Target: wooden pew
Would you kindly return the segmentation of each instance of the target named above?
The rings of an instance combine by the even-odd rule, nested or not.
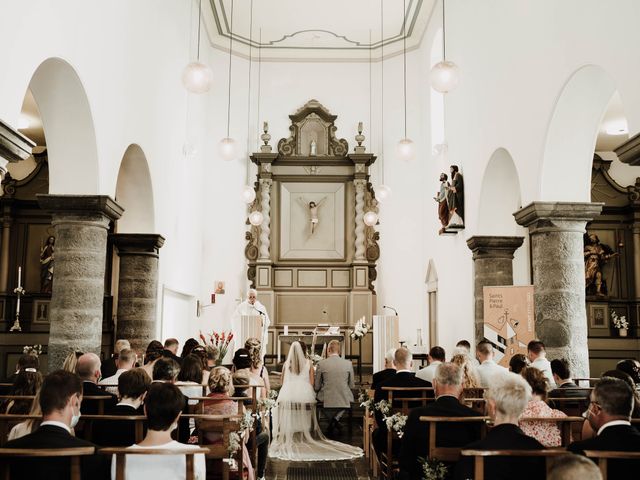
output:
[[[633,460],[640,461],[640,452],[610,451],[602,451],[586,450],[585,455],[589,458],[595,459],[597,462],[602,475],[603,480],[607,480],[608,476],[608,460]]]
[[[229,480],[230,475],[228,462],[226,461],[229,457],[229,447],[230,433],[238,431],[241,417],[237,416],[195,415],[188,416],[196,419],[199,435],[199,444],[205,446],[210,450],[206,458],[212,460],[222,461],[222,472],[223,480]],[[235,458],[238,469],[239,478],[243,478],[243,462],[242,447],[236,453]],[[205,443],[205,433],[220,433],[222,442],[211,444]]]
[[[566,417],[522,417],[518,420],[521,422],[535,422],[554,423],[559,427],[561,435],[561,446],[564,447],[568,446],[571,442],[572,425],[577,424],[582,425],[585,419],[580,416],[568,416]]]
[[[559,456],[566,455],[567,451],[563,449],[526,450],[466,450],[464,449],[460,452],[462,456],[470,456],[474,457],[474,480],[484,480],[484,459],[487,457],[494,457],[498,456],[507,457],[541,457],[545,458],[547,471],[548,472],[551,465],[550,460]]]
[[[186,450],[156,449],[139,449],[117,448],[106,448],[99,451],[103,455],[116,455],[116,480],[125,480],[126,455],[172,455],[174,456],[181,455],[186,455],[186,473],[185,478],[188,480],[194,480],[194,455],[199,454],[205,454],[209,453],[209,449],[200,447]]]
[[[459,460],[460,454],[462,447],[438,447],[437,444],[436,432],[438,423],[467,423],[471,424],[476,423],[481,423],[481,439],[486,435],[487,423],[490,419],[489,417],[446,417],[420,416],[419,421],[428,423],[429,431],[428,458],[432,459],[436,459],[443,462],[455,462]]]
[[[96,452],[94,447],[80,447],[78,448],[46,449],[0,449],[0,463],[1,467],[0,471],[2,480],[10,480],[10,466],[7,459],[19,457],[27,458],[46,457],[69,457],[71,466],[70,475],[71,480],[81,480],[80,457],[85,456],[92,455]]]

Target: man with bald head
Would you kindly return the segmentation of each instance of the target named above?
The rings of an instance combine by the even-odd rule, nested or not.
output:
[[[87,415],[94,415],[99,414],[99,408],[100,400],[87,399],[86,397],[103,396],[110,398],[103,401],[104,412],[115,406],[117,400],[116,396],[109,393],[100,388],[97,384],[101,377],[101,362],[99,357],[94,353],[89,352],[84,354],[78,358],[76,370],[78,375],[82,381],[83,391],[83,398],[81,406],[81,413]]]

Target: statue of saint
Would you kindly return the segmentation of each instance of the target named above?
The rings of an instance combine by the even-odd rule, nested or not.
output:
[[[319,222],[318,211],[319,208],[325,200],[326,196],[318,202],[310,201],[307,206],[306,200],[302,197],[298,197],[298,201],[303,207],[308,209],[309,214],[309,218],[311,230],[311,235],[313,235],[317,226]]]
[[[618,255],[620,255],[607,245],[601,243],[597,235],[587,233],[585,236],[584,255],[585,269],[585,286],[587,295],[592,294],[599,296],[605,296],[608,292],[606,282],[603,278],[602,270],[607,261],[611,258]]]
[[[442,226],[439,233],[443,233],[449,222],[449,210],[447,200],[447,191],[450,185],[448,181],[448,177],[446,173],[441,173],[439,178],[440,184],[440,190],[436,194],[434,199],[438,204],[437,211],[438,209],[438,216]]]
[[[41,270],[40,279],[40,292],[51,294],[52,292],[52,286],[54,271],[54,254],[55,236],[49,236],[44,246],[42,247],[40,257]]]
[[[310,144],[310,156],[316,156],[317,154],[317,142],[314,140],[312,140]]]
[[[450,218],[448,226],[451,227],[464,227],[464,184],[462,175],[457,165],[451,165],[450,169],[451,177],[451,184],[448,189],[447,198]]]

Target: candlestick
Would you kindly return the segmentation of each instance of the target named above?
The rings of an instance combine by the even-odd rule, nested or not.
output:
[[[18,274],[17,287],[20,287],[21,283],[21,266],[19,266],[18,269]]]

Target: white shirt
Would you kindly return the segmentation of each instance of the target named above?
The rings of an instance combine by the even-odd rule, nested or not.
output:
[[[125,469],[125,478],[130,478],[138,480],[157,480],[164,479],[181,480],[185,479],[186,459],[186,455],[180,455],[180,453],[191,449],[199,448],[199,446],[182,444],[176,441],[172,441],[168,443],[151,447],[144,447],[137,445],[132,445],[127,449],[169,449],[176,450],[176,456],[170,455],[127,455]],[[194,457],[194,480],[206,480],[206,467],[204,454],[196,454]],[[111,466],[111,479],[115,480],[116,464],[116,460],[114,455]]]
[[[118,380],[119,376],[127,370],[125,369],[118,369],[114,375],[103,379],[97,385],[115,385],[117,386],[109,386],[104,389],[108,392],[115,395],[119,395],[117,384],[118,384]]]
[[[624,420],[615,420],[606,423],[600,427],[597,433],[597,437],[598,436],[602,433],[602,431],[608,427],[618,425],[624,425],[631,426],[631,422]]]
[[[546,358],[539,357],[532,362],[530,366],[536,368],[542,372],[549,381],[550,388],[555,388],[556,386],[553,376],[550,363]]]
[[[432,383],[434,378],[437,367],[443,362],[439,361],[434,361],[426,367],[420,370],[416,373],[416,377]]]
[[[476,371],[479,375],[482,387],[489,387],[491,384],[491,380],[495,375],[499,375],[509,372],[506,368],[497,364],[494,360],[485,360],[476,369]]]

